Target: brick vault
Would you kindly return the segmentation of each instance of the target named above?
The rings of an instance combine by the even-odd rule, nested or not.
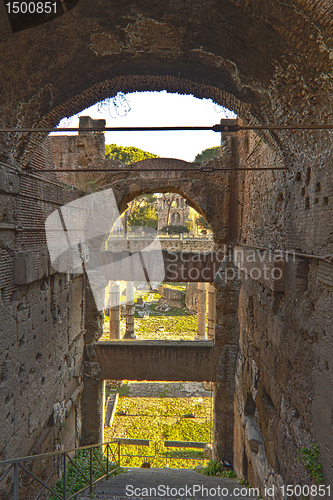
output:
[[[216,385],[216,455],[222,459],[225,448],[232,449],[235,472],[255,485],[311,482],[303,463],[297,460],[297,449],[318,442],[327,485],[333,479],[332,390],[332,235],[332,140],[330,131],[263,131],[261,147],[254,149],[258,138],[252,133],[223,137],[230,166],[266,167],[283,166],[286,170],[242,171],[231,173],[199,172],[182,178],[168,171],[168,159],[161,163],[166,173],[163,181],[154,174],[102,174],[101,187],[114,187],[120,210],[125,210],[126,203],[142,192],[153,192],[157,187],[184,195],[204,214],[213,229],[216,246],[228,244],[255,251],[254,260],[263,261],[261,249],[296,252],[292,260],[283,255],[284,285],[277,290],[269,280],[253,279],[250,268],[236,273],[238,261],[227,263],[232,280],[217,284],[217,321],[223,341]],[[55,126],[63,116],[69,116],[102,99],[122,91],[165,90],[209,98],[237,112],[244,124],[295,124],[328,122],[332,113],[332,6],[325,0],[284,2],[232,0],[149,2],[101,0],[80,0],[70,12],[48,23],[12,34],[2,3],[0,7],[1,74],[0,123],[3,127]],[[100,317],[93,304],[84,276],[78,277],[53,272],[45,245],[44,220],[54,209],[80,196],[79,190],[63,188],[52,174],[30,173],[24,168],[54,165],[44,134],[10,133],[0,135],[0,287],[1,341],[0,364],[0,447],[2,459],[79,443],[82,438],[82,417],[90,420],[89,394],[96,393],[95,407],[102,404],[100,372],[93,346],[100,336]],[[99,431],[84,425],[86,440],[98,441]],[[89,166],[89,150],[82,154]]]

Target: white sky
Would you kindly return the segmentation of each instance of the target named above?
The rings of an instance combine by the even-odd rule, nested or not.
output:
[[[95,119],[106,118],[106,126],[112,127],[131,126],[174,126],[185,125],[196,126],[200,125],[211,126],[217,123],[223,118],[231,118],[235,117],[232,112],[215,104],[212,100],[198,99],[191,95],[172,94],[165,91],[159,92],[139,92],[126,94],[126,100],[130,107],[130,111],[124,116],[116,116],[112,104],[111,108],[112,119],[106,105],[102,105],[102,112],[98,110],[98,104],[86,109],[69,119],[64,119],[59,123],[58,127],[78,127],[78,117],[88,115]],[[195,156],[203,150],[220,144],[220,134],[208,131],[178,132],[109,132],[105,134],[106,144],[115,143],[122,146],[134,146],[163,157],[176,158],[188,161],[193,161]],[[119,113],[124,114],[124,107],[120,106]]]

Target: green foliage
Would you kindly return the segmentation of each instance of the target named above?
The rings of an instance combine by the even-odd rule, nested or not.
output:
[[[164,313],[160,316],[150,316],[148,321],[140,318],[135,319],[135,332],[140,340],[152,340],[156,339],[163,340],[193,340],[197,329],[197,315],[191,315],[181,316],[180,309],[176,310],[173,307],[172,310]],[[175,317],[175,312],[179,313],[179,317]],[[152,306],[153,310],[156,306]]]
[[[304,460],[306,468],[310,471],[310,475],[319,485],[324,483],[325,479],[323,473],[323,468],[322,464],[318,461],[319,453],[319,444],[312,444],[309,448],[297,449],[298,454],[297,461]]]
[[[149,227],[156,228],[158,224],[158,215],[155,207],[148,205],[144,205],[134,208],[134,209],[129,217],[128,216],[127,222],[129,226],[144,226]]]
[[[203,228],[203,229],[210,230],[210,228],[207,222],[204,218],[204,217],[201,216],[197,218],[195,222],[196,225]]]
[[[211,422],[199,423],[193,421],[192,419],[182,418],[172,425],[163,425],[163,434],[166,440],[185,441],[193,441],[210,442]]]
[[[223,470],[223,466],[221,462],[214,460],[210,460],[206,466],[200,471],[200,473],[208,476],[212,476],[227,477],[232,478],[236,477],[235,471],[231,470]]]
[[[172,234],[189,233],[190,230],[187,225],[170,225],[166,226],[163,226],[161,230],[161,232],[166,232],[164,233]]]
[[[120,161],[125,164],[133,163],[139,161],[150,158],[154,158],[159,157],[156,155],[132,146],[127,147],[119,146],[115,144],[105,145],[106,155],[106,159],[115,159]]]
[[[198,163],[201,162],[205,162],[217,157],[220,157],[220,146],[216,146],[216,147],[207,148],[200,153],[195,156],[194,162]]]
[[[149,227],[156,228],[158,224],[158,215],[156,209],[155,203],[157,199],[154,194],[147,194],[137,197],[132,203],[132,207],[130,213],[127,218],[127,224],[130,226],[144,226]]]
[[[119,397],[127,397],[129,394],[130,389],[128,385],[129,384],[124,383],[123,382],[121,386],[116,388],[116,393],[117,391],[119,393]]]
[[[70,489],[72,494],[89,485],[90,471],[90,466],[89,457],[90,449],[86,450],[79,450],[74,459],[72,459],[76,466],[76,467],[70,462],[67,463],[66,470],[66,488],[67,494]],[[100,464],[101,463],[106,471],[107,461],[100,448],[95,448],[92,459],[94,480],[106,474]],[[63,491],[63,480],[59,478],[54,488],[55,492],[62,495]],[[72,489],[71,488],[72,483],[77,474],[77,467],[80,469],[82,465],[81,473],[78,476]],[[113,470],[117,468],[117,464],[109,462],[109,470]],[[56,496],[52,494],[48,500],[56,500]]]
[[[195,224],[193,220],[190,220],[185,222],[185,226],[188,228],[188,232],[193,231],[194,231],[195,227]]]

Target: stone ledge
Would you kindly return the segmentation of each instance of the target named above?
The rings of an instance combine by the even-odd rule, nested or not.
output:
[[[216,377],[216,363],[218,350],[213,346],[213,342],[207,341],[104,341],[94,344],[101,370],[103,379],[120,380],[181,381],[214,381]]]
[[[17,194],[19,191],[20,184],[18,175],[15,173],[3,168],[0,168],[0,192],[10,194]]]

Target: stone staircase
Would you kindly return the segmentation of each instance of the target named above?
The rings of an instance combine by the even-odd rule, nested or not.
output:
[[[250,489],[243,486],[235,479],[224,478],[220,477],[211,477],[200,474],[193,470],[183,469],[154,468],[150,469],[138,468],[127,468],[124,473],[114,477],[112,477],[96,486],[92,494],[87,493],[79,497],[80,500],[116,500],[141,499],[158,500],[170,498],[177,500],[181,499],[183,500],[188,499],[217,500],[222,498],[226,500],[238,500],[242,499],[253,500],[259,497],[252,494],[260,491],[255,492]]]

